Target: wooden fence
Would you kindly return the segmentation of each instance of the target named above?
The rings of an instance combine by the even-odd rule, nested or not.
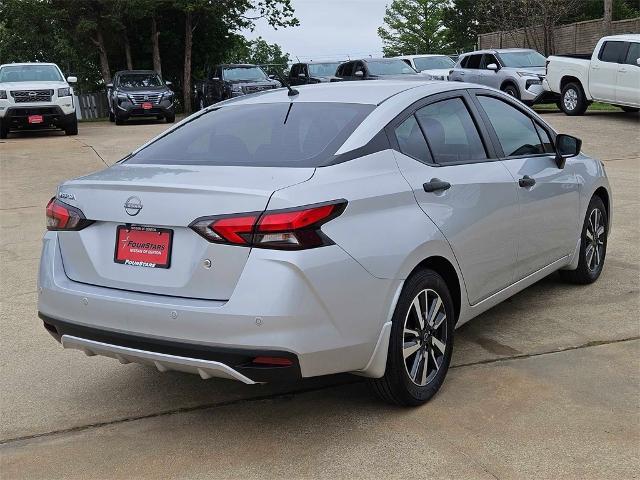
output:
[[[82,119],[90,119],[103,118],[107,117],[109,112],[107,102],[106,94],[102,92],[97,93],[81,94],[77,96],[80,113]]]
[[[544,52],[544,28],[540,26],[510,31],[501,31],[478,35],[478,49],[495,48],[533,48],[547,54],[590,54],[601,37],[605,36],[605,31],[603,19],[589,20],[555,27],[551,33],[551,44],[548,52]],[[640,33],[640,17],[622,20],[612,22],[611,34]]]

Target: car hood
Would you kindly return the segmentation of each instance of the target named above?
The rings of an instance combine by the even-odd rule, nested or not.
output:
[[[398,80],[419,81],[424,81],[426,80],[425,76],[418,74],[400,74],[398,75],[382,75],[370,76],[373,78],[380,80]]]
[[[243,86],[247,85],[254,86],[266,86],[277,85],[277,82],[270,80],[226,80],[226,82],[230,84]]]
[[[546,72],[546,68],[544,67],[525,67],[519,68],[509,67],[505,67],[507,68],[511,71],[516,72],[522,72],[531,73],[533,77],[534,76],[544,76]]]
[[[28,82],[4,82],[0,83],[0,89],[5,90],[31,90],[54,89],[68,87],[67,82],[61,81],[32,81]]]
[[[435,69],[421,70],[420,74],[427,77],[434,76],[442,76],[446,77],[450,74],[449,73],[453,68],[452,66],[451,69]]]
[[[122,92],[126,92],[145,93],[145,92],[154,93],[168,92],[170,90],[167,86],[153,87],[127,87],[117,86],[117,90]]]

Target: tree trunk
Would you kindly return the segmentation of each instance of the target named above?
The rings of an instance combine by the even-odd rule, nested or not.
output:
[[[92,42],[97,46],[99,55],[101,72],[103,79],[106,84],[111,82],[111,77],[109,63],[105,44],[103,36],[99,27],[96,32],[96,37]]]
[[[151,19],[151,39],[153,50],[153,68],[160,76],[162,75],[161,68],[161,61],[159,45],[159,37],[160,33],[157,29],[157,20],[154,14]]]
[[[129,41],[127,32],[126,30],[123,32],[124,38],[123,38],[125,53],[127,68],[129,70],[133,70],[133,64],[132,59],[130,42]]]
[[[192,23],[192,12],[187,11],[185,15],[185,41],[184,62],[183,91],[184,111],[188,114],[192,112],[191,99],[191,67],[192,45],[193,30]]]
[[[613,0],[604,0],[604,12],[603,19],[604,35],[611,35],[612,25],[612,6]]]

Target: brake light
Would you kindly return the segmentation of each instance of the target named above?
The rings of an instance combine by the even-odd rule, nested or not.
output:
[[[87,220],[81,210],[75,207],[68,205],[53,197],[46,206],[47,230],[59,231],[62,230],[77,231],[83,229],[94,222],[90,220]]]
[[[320,229],[323,224],[340,215],[344,210],[347,203],[345,199],[336,201],[288,209],[230,215],[199,218],[190,225],[192,229],[210,242],[262,248],[299,250],[334,244]]]

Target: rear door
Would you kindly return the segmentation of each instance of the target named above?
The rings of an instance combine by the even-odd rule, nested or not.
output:
[[[605,41],[602,46],[596,58],[593,58],[589,67],[589,90],[592,97],[597,100],[601,100],[609,102],[615,102],[616,98],[616,88],[619,65],[626,54],[627,48],[626,42],[620,41]]]
[[[518,232],[517,264],[515,276],[518,280],[573,252],[578,238],[579,185],[569,161],[563,170],[556,165],[553,143],[550,130],[527,113],[525,108],[501,95],[483,91],[476,91],[476,101],[489,128],[497,150],[518,186],[519,213],[514,223]]]
[[[409,183],[421,208],[443,233],[449,242],[461,268],[470,302],[474,304],[510,285],[513,279],[516,256],[517,229],[515,225],[518,209],[516,184],[509,172],[495,156],[484,126],[480,123],[470,98],[464,90],[429,97],[408,110],[389,126],[388,134],[395,147],[399,168]]]
[[[629,42],[627,52],[623,62],[618,65],[617,83],[616,90],[616,101],[622,104],[631,105],[636,107],[640,107],[640,66],[637,61],[640,60],[640,42]]]

